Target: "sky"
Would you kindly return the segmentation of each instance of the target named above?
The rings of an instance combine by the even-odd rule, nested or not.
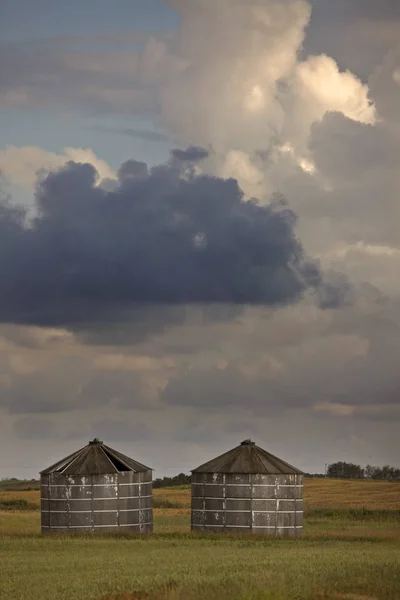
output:
[[[398,226],[400,186],[400,4],[395,0],[121,0],[111,3],[104,0],[2,0],[0,10],[0,477],[30,477],[95,437],[155,469],[154,477],[188,471],[248,438],[306,472],[323,472],[326,464],[342,460],[362,464],[399,466],[400,239]]]

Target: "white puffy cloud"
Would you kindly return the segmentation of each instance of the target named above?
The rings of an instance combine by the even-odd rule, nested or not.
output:
[[[368,96],[368,86],[362,83],[355,75],[348,71],[340,72],[338,65],[332,58],[325,55],[309,56],[306,61],[297,64],[291,84],[293,97],[289,100],[290,107],[284,133],[295,144],[302,141],[306,144],[311,125],[323,118],[325,114],[332,112],[339,112],[348,118],[361,123],[372,124],[376,123],[376,108]]]
[[[0,150],[0,171],[5,178],[10,183],[32,189],[36,182],[39,171],[50,171],[60,167],[69,161],[73,161],[79,163],[88,163],[93,165],[99,174],[100,178],[99,183],[103,179],[111,179],[115,178],[115,173],[111,167],[103,160],[97,157],[90,148],[81,148],[65,147],[62,153],[57,154],[35,146],[8,146],[4,149]]]
[[[272,191],[269,187],[265,178],[265,174],[250,156],[246,153],[240,150],[229,150],[227,154],[218,170],[221,177],[227,178],[231,177],[237,179],[242,189],[247,196],[263,199],[268,191]]]
[[[278,129],[282,128],[283,112],[276,95],[279,80],[287,78],[292,72],[297,60],[297,53],[304,37],[304,31],[311,13],[310,5],[304,0],[270,1],[251,0],[184,2],[174,1],[168,3],[182,13],[182,24],[171,44],[171,52],[186,62],[186,68],[161,91],[163,120],[172,132],[183,141],[206,145],[210,142],[219,153],[239,149],[244,152],[252,152],[256,149],[266,147],[271,139],[271,126]]]
[[[315,174],[316,166],[308,149],[311,127],[328,113],[337,112],[356,122],[374,124],[377,118],[376,109],[369,95],[369,87],[349,71],[341,71],[334,59],[324,54],[299,59],[311,13],[311,4],[304,0],[250,0],[187,2],[172,0],[167,4],[182,14],[181,28],[173,35],[169,45],[170,54],[180,59],[181,71],[160,88],[161,114],[162,123],[178,139],[185,143],[210,144],[215,153],[205,166],[218,174],[237,178],[245,193],[265,199],[280,188],[282,181],[297,168],[311,176]],[[258,152],[268,149],[266,162],[261,161]],[[322,172],[320,182],[327,185]]]

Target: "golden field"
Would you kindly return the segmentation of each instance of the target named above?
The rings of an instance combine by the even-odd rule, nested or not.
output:
[[[319,478],[305,478],[304,495],[306,509],[323,508],[367,508],[373,510],[400,510],[400,483],[390,483],[382,481],[342,480]],[[163,488],[154,490],[154,497],[164,497],[173,502],[179,503],[183,507],[190,508],[190,489]]]
[[[304,494],[306,509],[323,508],[367,508],[373,510],[400,510],[400,483],[391,483],[380,481],[340,480],[320,478],[305,478]],[[160,500],[165,499],[170,502],[178,505],[181,509],[190,509],[190,487],[185,488],[162,488],[154,489],[154,498]],[[19,490],[3,491],[0,488],[0,500],[23,499],[29,503],[40,504],[40,490],[34,490],[25,491]]]
[[[400,484],[369,481],[346,481],[323,479],[307,479],[305,483],[306,513],[303,538],[295,540],[283,540],[246,535],[198,534],[190,533],[190,488],[163,488],[154,490],[154,505],[161,507],[154,510],[154,533],[146,536],[116,534],[94,536],[40,535],[40,510],[0,511],[0,598],[7,600],[166,600],[400,600]],[[39,505],[39,490],[0,490],[0,501],[22,499],[33,505]]]

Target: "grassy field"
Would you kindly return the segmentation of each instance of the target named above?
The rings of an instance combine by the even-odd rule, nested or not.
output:
[[[304,492],[305,504],[308,509],[331,507],[338,508],[366,508],[379,510],[400,510],[400,483],[390,483],[382,481],[341,480],[318,478],[306,478]],[[28,502],[39,505],[40,501],[40,488],[27,490],[22,488],[35,486],[31,483],[14,485],[0,486],[0,500],[11,499],[24,499]],[[181,486],[176,488],[159,488],[154,490],[155,499],[166,499],[173,504],[176,504],[183,508],[190,508],[190,486]]]
[[[154,536],[134,537],[117,535],[97,537],[41,537],[40,532],[40,513],[32,511],[0,511],[0,600],[221,600],[400,600],[400,485],[377,482],[306,480],[305,493],[307,513],[303,539],[294,541],[272,540],[245,536],[190,534],[190,490],[179,488],[155,490],[155,504],[172,505],[178,508],[157,508],[154,512]],[[20,498],[34,504],[39,502],[38,491],[0,491],[0,501]]]

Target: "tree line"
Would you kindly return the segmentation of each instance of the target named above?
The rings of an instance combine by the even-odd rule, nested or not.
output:
[[[385,464],[383,467],[368,465],[364,467],[351,463],[341,461],[327,465],[326,474],[318,473],[314,474],[310,473],[305,473],[305,477],[321,478],[325,477],[343,479],[366,479],[390,481],[400,481],[400,469]],[[191,475],[181,473],[176,476],[157,478],[153,481],[153,488],[173,487],[191,484]],[[35,480],[20,480],[16,478],[1,478],[0,485],[26,482],[30,481],[35,483]]]
[[[391,481],[400,481],[400,469],[386,465],[382,467],[370,465],[364,467],[351,463],[347,463],[342,461],[334,463],[328,465],[327,469],[326,476],[330,478],[351,479],[367,479]]]
[[[153,488],[170,487],[185,485],[191,485],[191,475],[187,475],[183,473],[181,473],[173,477],[169,477],[157,478],[153,481]]]
[[[390,481],[400,481],[400,469],[388,465],[380,466],[367,465],[364,467],[356,464],[340,461],[327,465],[326,474],[318,473],[305,473],[305,477],[323,478],[323,477],[343,479],[366,479]],[[185,485],[190,485],[192,476],[181,473],[173,477],[156,478],[153,483],[153,488],[170,487]]]

